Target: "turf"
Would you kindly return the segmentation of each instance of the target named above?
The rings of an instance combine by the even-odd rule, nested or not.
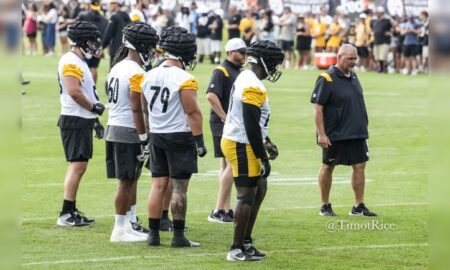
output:
[[[204,118],[204,131],[209,154],[199,161],[199,174],[192,178],[188,195],[187,236],[203,245],[197,249],[170,249],[171,233],[162,233],[162,248],[149,248],[145,243],[131,244],[113,244],[108,241],[114,222],[113,202],[116,184],[114,180],[106,180],[104,142],[96,140],[94,144],[94,156],[83,179],[78,193],[77,206],[88,215],[96,218],[97,223],[90,228],[76,229],[61,229],[54,225],[62,203],[63,183],[66,167],[59,131],[56,125],[59,114],[59,89],[56,77],[57,57],[23,57],[24,75],[33,82],[25,87],[27,94],[22,97],[23,130],[22,135],[24,153],[22,191],[22,267],[27,269],[123,269],[130,267],[137,269],[226,269],[230,268],[289,269],[427,269],[429,251],[427,225],[428,214],[427,191],[428,187],[427,116],[427,76],[410,77],[364,73],[358,74],[364,89],[369,118],[369,133],[370,161],[367,166],[366,202],[370,209],[378,213],[379,217],[372,219],[352,218],[347,215],[353,202],[353,193],[349,183],[351,168],[337,167],[331,199],[338,216],[332,219],[318,216],[320,201],[316,177],[320,165],[321,151],[315,144],[315,136],[312,107],[309,98],[319,71],[286,70],[279,81],[274,84],[267,82],[271,105],[270,136],[280,150],[279,158],[272,163],[272,175],[269,180],[269,189],[254,230],[254,236],[257,246],[268,253],[267,259],[256,265],[249,263],[235,264],[226,261],[225,256],[232,239],[232,225],[212,224],[207,221],[207,216],[216,203],[218,162],[213,156],[213,146],[208,123],[209,113],[205,92],[213,66],[208,64],[199,65],[194,72],[200,82],[199,100]],[[150,186],[150,177],[147,171],[139,180],[138,199],[138,212],[141,219],[146,220],[146,199]],[[98,85],[101,100],[106,103],[103,87],[107,71],[106,61],[102,61]],[[390,228],[369,227],[375,221]],[[107,115],[101,119],[106,124]]]

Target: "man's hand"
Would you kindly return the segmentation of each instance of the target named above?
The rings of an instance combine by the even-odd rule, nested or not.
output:
[[[100,116],[102,115],[105,109],[105,106],[103,104],[99,103],[95,103],[94,105],[93,103],[93,106],[90,111],[99,115]]]
[[[327,147],[332,145],[329,139],[324,133],[324,135],[320,135],[319,133],[318,138],[318,142],[319,146],[326,149]]]
[[[141,145],[141,153],[136,157],[138,161],[143,162],[148,158],[150,154],[149,139],[148,135],[144,133],[145,134],[139,134],[140,141]]]
[[[203,135],[196,135],[198,136],[194,136],[195,142],[196,140],[197,153],[199,157],[203,157],[207,154],[207,150],[205,145],[204,144]]]
[[[271,141],[269,137],[266,137],[264,145],[266,150],[269,155],[269,160],[275,160],[277,157],[279,153],[276,145]]]
[[[269,160],[269,159],[266,158],[261,160],[262,164],[261,176],[265,178],[267,178],[270,174],[271,170],[271,166]]]
[[[97,118],[94,124],[95,138],[99,139],[103,139],[104,135],[104,128],[102,124],[101,123],[98,118]]]

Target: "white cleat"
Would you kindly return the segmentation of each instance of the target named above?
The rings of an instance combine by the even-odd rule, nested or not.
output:
[[[110,240],[112,242],[137,242],[146,241],[147,239],[147,237],[135,235],[128,232],[127,231],[125,228],[114,228],[111,235]]]

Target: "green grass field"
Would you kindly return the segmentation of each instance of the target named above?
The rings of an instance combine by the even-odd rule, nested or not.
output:
[[[209,154],[199,161],[199,173],[192,178],[188,195],[187,236],[203,245],[197,249],[170,249],[171,233],[162,233],[162,248],[149,248],[144,242],[136,244],[111,244],[109,240],[114,221],[114,209],[115,181],[106,179],[104,142],[96,140],[94,144],[94,156],[80,186],[77,202],[78,208],[97,221],[93,227],[78,229],[62,229],[54,226],[62,203],[63,183],[66,167],[59,131],[56,125],[60,110],[59,89],[56,78],[57,58],[23,57],[24,75],[33,82],[25,88],[28,94],[22,97],[23,139],[24,147],[22,193],[22,268],[27,269],[233,269],[424,269],[428,267],[428,204],[427,97],[428,81],[426,76],[410,77],[369,73],[358,74],[365,91],[365,98],[369,115],[370,149],[370,161],[367,166],[366,205],[380,215],[374,219],[355,218],[347,215],[353,203],[353,192],[350,185],[351,168],[339,167],[335,170],[331,199],[338,217],[326,218],[318,216],[320,200],[316,178],[321,158],[321,151],[315,144],[313,113],[309,98],[319,71],[285,70],[280,80],[274,84],[267,82],[271,104],[270,136],[280,150],[279,158],[273,162],[268,192],[254,230],[254,238],[258,247],[268,253],[267,258],[259,264],[226,262],[226,254],[232,238],[232,225],[208,223],[207,216],[216,203],[218,160],[214,159],[208,122],[209,108],[204,94],[214,65],[199,65],[194,72],[201,84],[199,99],[204,116],[204,131]],[[142,220],[147,220],[146,200],[150,185],[150,177],[148,171],[139,180],[138,197],[138,213]],[[107,70],[103,60],[99,74],[98,88],[101,100],[106,103],[103,87]],[[386,227],[370,227],[375,221]],[[101,121],[106,124],[107,116],[106,112]]]

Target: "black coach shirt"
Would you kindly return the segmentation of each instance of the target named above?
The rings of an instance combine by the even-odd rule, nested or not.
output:
[[[241,67],[236,65],[226,59],[224,62],[215,69],[212,75],[210,83],[207,90],[207,93],[213,93],[217,95],[220,101],[222,108],[226,113],[228,109],[230,96],[232,87],[237,77],[241,71]],[[222,136],[223,123],[218,115],[211,109],[210,117],[210,121],[212,128],[214,136]]]
[[[325,133],[332,142],[353,139],[368,139],[368,118],[363,95],[363,90],[355,73],[351,71],[351,77],[346,77],[337,67],[333,66],[324,73],[319,76],[311,98],[311,103],[319,104],[323,106],[324,122]]]
[[[240,36],[240,29],[238,28],[234,29],[228,29],[228,39],[237,38],[241,37]],[[241,19],[241,15],[239,14],[235,14],[231,16],[228,22],[229,25],[236,24],[239,26]]]

